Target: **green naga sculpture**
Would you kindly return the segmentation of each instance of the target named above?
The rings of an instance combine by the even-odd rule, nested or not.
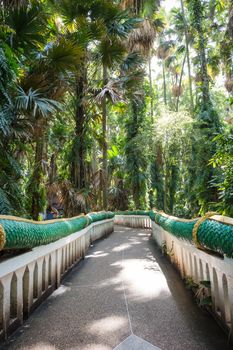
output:
[[[233,219],[212,213],[208,213],[201,218],[189,220],[169,216],[164,213],[156,211],[139,211],[116,212],[118,213],[106,212],[92,213],[68,219],[60,219],[38,222],[16,217],[6,216],[0,216],[0,250],[30,249],[34,247],[50,243],[67,236],[73,233],[81,230],[94,222],[112,218],[116,215],[144,215],[149,216],[152,220],[166,231],[172,234],[178,238],[186,240],[197,246],[198,248],[212,251],[233,259]]]
[[[101,212],[97,213],[91,213],[87,215],[82,215],[68,219],[59,219],[44,221],[34,221],[12,216],[6,216],[0,215],[0,250],[9,250],[22,249],[26,250],[38,246],[50,243],[67,236],[73,233],[81,230],[94,222],[102,220],[109,219],[114,217],[114,213],[110,212]]]
[[[174,217],[158,211],[128,211],[126,212],[118,212],[117,215],[146,215],[148,216],[166,231],[172,234],[178,238],[186,240],[195,244],[198,248],[215,252],[233,259],[233,219],[231,218],[222,216],[212,212],[205,215],[203,217],[190,220]]]

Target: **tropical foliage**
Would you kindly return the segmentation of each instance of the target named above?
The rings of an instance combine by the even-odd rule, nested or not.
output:
[[[0,1],[0,213],[20,215],[37,219],[49,205],[62,208],[65,216],[73,216],[83,212],[105,209],[116,210],[157,208],[178,216],[194,217],[209,210],[215,210],[226,215],[233,215],[233,49],[232,1],[228,0],[178,0],[168,12],[168,1],[132,0],[39,0]]]

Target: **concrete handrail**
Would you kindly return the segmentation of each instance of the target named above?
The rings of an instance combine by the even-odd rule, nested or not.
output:
[[[112,232],[114,228],[114,219],[107,219],[101,221],[95,222],[80,231],[52,243],[42,246],[34,248],[33,250],[10,259],[0,264],[0,339],[4,339],[17,327],[22,323],[35,308],[38,304],[59,287],[61,280],[69,269],[78,261],[85,256],[86,251],[92,242]]]
[[[120,215],[116,214],[114,219],[114,223],[117,225],[128,226],[128,227],[137,228],[151,228],[152,226],[152,222],[149,216],[143,215]]]

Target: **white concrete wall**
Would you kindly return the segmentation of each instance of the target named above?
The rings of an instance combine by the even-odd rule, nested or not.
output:
[[[151,220],[149,216],[140,215],[115,215],[115,217],[114,221],[116,225],[120,225],[135,228],[148,228],[148,229],[152,227],[151,224]]]
[[[150,220],[150,225],[144,217],[142,217],[138,220],[133,216],[124,216],[122,215],[115,218],[117,224],[133,227],[143,227],[145,228],[152,227],[152,235],[157,243],[163,250],[166,245],[166,250],[170,256],[171,262],[177,266],[183,278],[191,277],[194,282],[198,284],[201,280],[210,281],[211,285],[212,311],[222,322],[231,333],[232,336],[233,332],[233,260],[226,257],[224,259],[210,254],[197,248],[187,241],[179,239],[161,228],[160,226]],[[140,226],[136,226],[138,222]]]
[[[0,338],[4,339],[19,325],[23,322],[38,304],[50,294],[55,289],[59,287],[62,278],[67,271],[78,261],[85,256],[85,253],[92,242],[114,231],[114,219],[109,219],[94,223],[79,232],[72,234],[53,243],[35,248],[31,251],[12,258],[0,264]]]

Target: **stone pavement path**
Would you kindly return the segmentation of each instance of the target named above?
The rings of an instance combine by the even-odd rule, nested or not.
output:
[[[194,350],[220,350],[228,349],[226,336],[211,317],[197,307],[190,292],[186,290],[178,274],[173,267],[162,254],[150,238],[149,230],[123,228],[116,225],[115,232],[105,239],[97,242],[89,250],[85,259],[73,269],[63,282],[62,286],[39,307],[27,321],[7,342],[1,349],[34,350],[158,350],[181,350],[185,349]]]

